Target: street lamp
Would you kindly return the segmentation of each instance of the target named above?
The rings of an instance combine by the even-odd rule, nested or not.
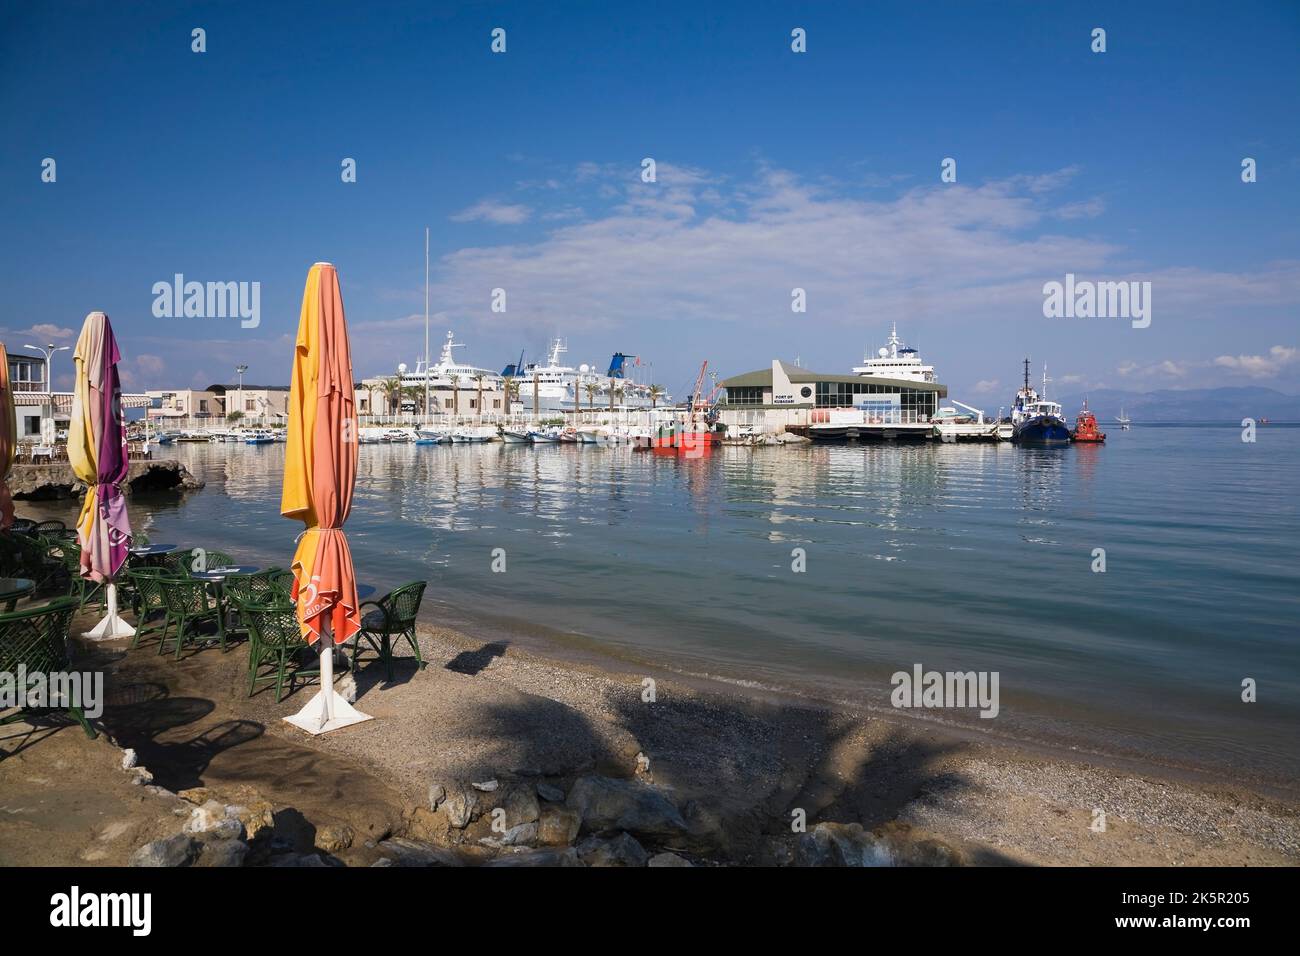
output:
[[[23,347],[42,353],[44,357],[45,364],[46,392],[49,396],[48,403],[49,412],[48,417],[52,426],[54,425],[55,409],[53,394],[52,367],[52,355],[59,351],[70,350],[70,346],[58,347],[51,343],[44,348],[28,344]],[[52,445],[55,438],[56,429],[52,427],[49,440]],[[44,434],[44,416],[42,422],[42,429]],[[43,433],[42,440],[46,440]]]
[[[247,365],[241,364],[236,367],[236,371],[239,379],[238,394],[238,409],[242,414],[244,403],[242,393],[242,376],[249,369]],[[228,411],[227,419],[230,413]]]

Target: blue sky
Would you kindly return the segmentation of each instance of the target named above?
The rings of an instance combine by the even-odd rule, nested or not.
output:
[[[205,385],[249,364],[246,381],[285,383],[304,277],[313,260],[339,265],[359,376],[386,373],[423,351],[423,228],[432,229],[434,345],[453,327],[471,363],[499,368],[558,334],[570,338],[570,360],[603,363],[618,349],[654,362],[654,378],[681,395],[703,358],[725,375],[795,358],[818,370],[845,371],[896,322],[960,399],[1006,405],[1024,354],[1048,363],[1060,390],[1250,384],[1300,390],[1300,3],[939,4],[381,4],[5,4],[0,15],[0,339],[14,352],[32,340],[70,342],[88,310],[108,311],[123,345],[127,388]],[[1092,280],[1152,281],[1153,316],[1146,330],[1119,319],[1044,319],[1042,285],[1070,273]],[[190,280],[261,282],[261,326],[244,330],[232,319],[154,318],[152,285],[181,272]],[[1258,160],[1258,183],[1241,183],[1241,159]],[[808,312],[790,312],[791,288],[807,289]],[[490,53],[492,28],[507,30],[507,53]],[[207,53],[191,53],[191,28],[207,30]],[[642,158],[657,160],[658,183],[641,183]],[[944,157],[957,159],[957,183],[939,182]],[[807,30],[807,54],[790,51],[792,28]],[[343,157],[357,160],[357,183],[340,181]],[[1106,28],[1107,52],[1092,54],[1090,32]],[[57,182],[40,182],[43,158],[57,160]],[[507,290],[506,313],[489,310],[494,287]]]

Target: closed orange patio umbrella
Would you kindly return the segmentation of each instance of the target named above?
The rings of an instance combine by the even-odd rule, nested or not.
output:
[[[311,267],[306,281],[296,341],[288,408],[288,428],[281,508],[282,516],[305,523],[291,567],[295,576],[292,593],[303,638],[320,649],[321,690],[299,712],[286,720],[315,735],[371,718],[354,710],[333,688],[333,646],[347,642],[360,628],[360,614],[353,563],[343,527],[350,510],[356,473],[358,437],[350,349],[337,270],[332,264],[318,262]]]

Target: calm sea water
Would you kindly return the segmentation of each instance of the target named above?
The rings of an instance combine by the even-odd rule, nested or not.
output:
[[[1300,781],[1300,653],[1300,526],[1294,484],[1300,472],[1300,429],[1270,425],[1246,445],[1235,427],[1114,428],[1105,446],[1031,450],[1002,445],[844,446],[720,450],[708,459],[683,460],[595,446],[363,446],[349,535],[360,579],[384,587],[423,577],[431,582],[425,616],[490,639],[556,643],[646,666],[888,708],[891,673],[921,663],[926,669],[999,671],[1003,715],[979,728],[1157,760]],[[169,450],[207,480],[207,489],[182,499],[139,496],[132,515],[156,540],[222,548],[253,564],[288,564],[298,526],[277,516],[284,446],[188,445]],[[1240,701],[1243,678],[1257,680],[1259,703]],[[506,573],[490,571],[495,548],[505,549]],[[806,553],[806,573],[791,571],[795,547]],[[1106,573],[1092,572],[1096,548],[1105,548]]]

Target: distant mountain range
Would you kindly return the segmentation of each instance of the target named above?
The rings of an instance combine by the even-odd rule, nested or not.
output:
[[[1104,389],[1063,396],[1049,395],[1052,400],[1060,401],[1067,419],[1072,422],[1086,397],[1090,408],[1103,425],[1112,422],[1122,409],[1135,422],[1214,421],[1239,421],[1246,417],[1279,421],[1300,421],[1300,396],[1290,395],[1265,387],[1222,387],[1216,388],[1178,390],[1174,389],[1145,392]]]

